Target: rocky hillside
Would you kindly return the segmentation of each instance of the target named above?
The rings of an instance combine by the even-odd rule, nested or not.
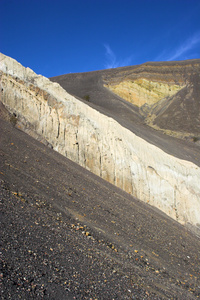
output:
[[[14,127],[14,123],[5,122],[0,117],[0,188],[1,214],[0,218],[1,228],[1,261],[0,265],[1,283],[0,296],[1,300],[14,299],[57,299],[61,300],[84,299],[104,299],[131,300],[135,299],[164,300],[168,299],[195,300],[200,296],[200,240],[188,230],[158,210],[136,199],[127,193],[105,181]],[[2,110],[0,105],[0,116],[6,118],[6,111]],[[7,113],[7,120],[11,117]]]
[[[179,62],[147,63],[138,66],[126,67],[89,73],[75,74],[69,74],[51,78],[51,80],[58,82],[69,92],[84,99],[87,99],[93,103],[105,107],[105,102],[111,95],[109,91],[113,92],[112,99],[116,98],[119,102],[120,98],[132,104],[131,108],[135,113],[134,120],[144,122],[156,129],[161,130],[167,134],[182,138],[189,137],[196,141],[200,140],[200,59]],[[119,96],[118,99],[114,95]],[[104,96],[106,99],[102,99]]]
[[[11,58],[1,55],[0,65],[1,73],[1,100],[4,105],[13,115],[13,124],[49,145],[58,152],[99,176],[143,201],[158,208],[174,219],[183,224],[188,224],[198,231],[200,222],[200,188],[199,184],[200,172],[200,163],[199,148],[193,144],[183,143],[176,139],[170,138],[158,133],[142,123],[144,118],[141,114],[139,108],[115,95],[105,87],[106,81],[110,82],[110,76],[114,74],[112,70],[95,72],[94,73],[65,75],[58,78],[64,87],[72,83],[70,93],[76,90],[78,95],[74,97],[64,90],[58,83],[54,83],[43,76],[39,76],[29,69],[24,67]],[[120,70],[116,70],[116,82],[118,79],[117,72]],[[77,98],[82,96],[85,100]],[[72,80],[67,80],[70,76]],[[176,81],[174,86],[178,85]]]

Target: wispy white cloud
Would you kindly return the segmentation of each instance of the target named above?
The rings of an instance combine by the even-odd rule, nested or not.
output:
[[[106,54],[106,63],[105,67],[108,68],[113,68],[117,67],[116,56],[108,44],[104,44],[104,46],[106,51],[105,56]]]
[[[107,69],[112,68],[116,68],[118,67],[130,65],[133,57],[132,56],[132,55],[122,60],[117,59],[116,55],[115,54],[109,45],[110,44],[104,44],[106,60],[105,67]]]
[[[180,45],[179,45],[172,50],[171,51],[168,49],[167,48],[161,51],[154,59],[154,61],[162,61],[160,60],[166,61],[179,60],[183,60],[193,58],[199,58],[200,56],[200,31],[198,31],[191,37],[187,39]]]
[[[191,50],[195,49],[198,44],[200,44],[200,32],[198,32],[193,35],[193,36],[188,39],[174,51],[174,52],[167,60],[169,61],[182,58],[185,58],[185,55]]]

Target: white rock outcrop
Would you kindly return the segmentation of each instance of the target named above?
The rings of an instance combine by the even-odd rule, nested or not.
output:
[[[193,163],[176,158],[170,155],[153,145],[140,138],[114,120],[102,114],[78,100],[69,94],[57,84],[40,75],[36,75],[31,69],[25,68],[13,59],[1,54],[0,59],[1,93],[1,100],[10,112],[15,113],[25,128],[30,130],[50,143],[54,149],[70,159],[143,201],[155,206],[177,221],[183,224],[189,223],[198,229],[200,225],[200,168]]]

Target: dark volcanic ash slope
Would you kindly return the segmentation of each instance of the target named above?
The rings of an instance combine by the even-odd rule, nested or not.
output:
[[[153,124],[157,125],[159,128],[166,129],[174,131],[183,132],[189,133],[197,137],[200,137],[200,64],[189,65],[187,68],[183,69],[185,73],[185,87],[178,92],[173,96],[160,103],[151,109],[151,113],[155,113],[155,116]]]
[[[112,185],[77,165],[14,127],[14,120],[7,115],[5,110],[0,111],[11,123],[0,118],[1,137],[0,142],[0,179],[1,187],[0,191],[1,207],[1,299],[143,299],[196,299],[200,294],[200,243],[199,239],[179,224],[151,207],[141,202]]]

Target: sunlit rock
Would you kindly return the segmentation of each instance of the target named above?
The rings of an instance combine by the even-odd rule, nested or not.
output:
[[[174,219],[183,224],[189,223],[195,226],[200,226],[200,168],[193,163],[176,158],[166,153],[157,147],[140,138],[114,120],[104,115],[78,100],[69,94],[57,84],[40,75],[36,75],[31,69],[25,68],[14,60],[1,54],[0,59],[1,95],[1,101],[9,111],[17,116],[17,126],[35,137],[48,143],[55,150],[106,180],[112,183],[141,200],[158,208]]]

